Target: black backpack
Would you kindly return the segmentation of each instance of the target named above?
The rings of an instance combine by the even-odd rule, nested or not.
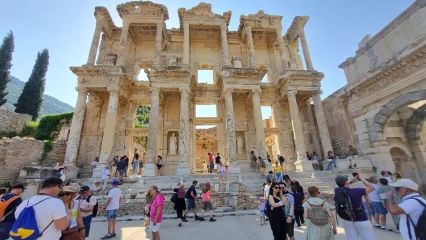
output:
[[[96,201],[96,204],[93,208],[92,213],[92,217],[96,217],[98,212],[98,201]],[[91,202],[90,201],[90,198],[94,195],[90,195],[87,197],[86,198],[87,203]],[[77,199],[77,200],[81,199],[81,197],[80,195]]]
[[[218,164],[222,161],[219,160],[221,159],[220,156],[217,156],[215,159],[215,163]]]
[[[414,227],[414,231],[416,235],[416,240],[426,240],[426,204],[422,201],[416,198],[417,197],[413,197],[408,199],[413,199],[417,201],[424,207],[423,211],[418,220],[417,225],[415,225],[408,213],[407,216],[407,226],[410,240],[412,237],[409,222],[410,220]]]
[[[351,200],[349,196],[349,194],[351,190],[350,188],[344,188],[346,189],[342,189],[336,190],[335,196],[334,198],[336,206],[336,212],[339,217],[345,220],[350,221],[355,221],[355,218],[354,207]]]

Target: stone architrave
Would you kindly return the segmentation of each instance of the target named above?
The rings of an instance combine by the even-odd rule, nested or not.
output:
[[[96,56],[97,55],[100,38],[104,23],[102,22],[97,21],[91,45],[87,62],[87,64],[93,65],[95,64]]]
[[[312,166],[307,159],[306,154],[306,149],[301,121],[300,120],[299,111],[296,98],[296,91],[290,90],[292,91],[288,91],[288,98],[290,109],[291,118],[293,130],[295,146],[296,146],[297,160],[295,163],[296,166],[296,170],[301,171],[308,171],[312,170]]]
[[[81,137],[81,133],[86,109],[86,103],[88,91],[86,88],[77,88],[78,95],[72,121],[69,135],[67,145],[65,157],[64,164],[70,170],[67,176],[73,178],[77,178],[78,174],[78,169],[76,166],[76,161]]]
[[[225,67],[229,65],[228,48],[227,33],[227,27],[226,23],[222,23],[220,27],[221,32],[222,48],[222,54]]]
[[[256,147],[258,150],[258,156],[260,156],[266,162],[267,156],[265,138],[265,134],[263,122],[261,109],[260,98],[261,89],[254,89],[252,90],[253,110],[253,117],[255,125],[256,137]]]
[[[130,23],[126,21],[123,21],[123,25],[120,40],[120,46],[118,55],[117,59],[117,63],[116,65],[120,66],[124,65],[124,62],[126,53],[128,36],[129,31]]]
[[[162,44],[163,28],[163,23],[157,23],[156,36],[155,51],[156,49],[156,59],[158,65],[161,61]]]
[[[280,57],[282,64],[283,70],[287,70],[289,68],[288,63],[288,59],[285,51],[285,47],[284,42],[282,36],[282,29],[280,28],[275,29],[276,39],[278,43],[279,47]]]
[[[327,152],[329,151],[333,151],[332,144],[331,142],[329,133],[328,128],[324,114],[323,108],[320,96],[321,92],[314,92],[313,96],[312,96],[315,108],[316,120],[317,118],[318,129],[321,141],[324,157],[328,157]]]
[[[247,26],[245,27],[247,42],[249,57],[250,67],[252,68],[256,68],[255,54],[254,49],[252,34],[252,30],[251,26]]]
[[[190,167],[188,163],[189,153],[189,133],[190,135],[189,126],[189,88],[180,88],[181,95],[180,114],[180,120],[179,143],[179,163],[177,167],[176,175],[183,175],[190,174]]]
[[[303,52],[306,65],[308,71],[309,70],[313,70],[313,67],[311,58],[307,42],[305,36],[304,29],[302,29],[299,33],[299,35],[301,42]]]
[[[183,64],[189,65],[189,50],[190,52],[189,43],[189,25],[190,24],[186,23],[183,25],[184,33],[183,50]]]
[[[240,173],[241,171],[240,167],[238,166],[237,159],[236,139],[235,128],[234,112],[233,105],[233,99],[232,95],[233,89],[224,89],[225,104],[226,114],[226,130],[228,154],[228,160],[230,164],[229,169],[231,174],[232,173]]]
[[[160,98],[159,100],[160,88],[151,88],[150,118],[149,124],[148,135],[147,149],[146,158],[146,164],[142,172],[143,176],[155,176],[155,172],[156,166],[155,167],[156,152],[157,136],[159,125],[158,127],[159,115],[159,106]]]

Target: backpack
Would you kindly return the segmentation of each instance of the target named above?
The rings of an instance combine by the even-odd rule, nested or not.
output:
[[[217,164],[221,162],[220,160],[220,156],[217,156],[215,159],[215,163]]]
[[[354,209],[352,202],[349,196],[349,192],[352,190],[348,188],[345,189],[336,191],[334,199],[336,204],[336,212],[339,217],[345,220],[349,221],[353,221],[355,220],[355,216]]]
[[[96,203],[94,207],[93,208],[92,213],[92,217],[96,217],[97,216],[98,208],[98,201],[96,201]],[[90,195],[87,197],[86,198],[87,203],[91,202],[90,201],[90,198],[94,195]],[[81,198],[81,197],[80,195],[77,199],[76,197],[76,200],[80,200]]]
[[[307,202],[311,208],[311,209],[308,210],[309,216],[311,223],[317,226],[324,226],[328,224],[329,222],[329,218],[327,213],[323,207],[325,203],[325,201],[322,202],[322,204],[318,205],[311,204],[308,200]]]
[[[35,240],[43,235],[46,229],[50,227],[54,220],[51,221],[45,229],[41,232],[39,232],[35,216],[34,206],[52,197],[48,197],[28,207],[31,197],[27,202],[26,206],[20,213],[18,217],[14,223],[9,234],[12,239],[17,240]]]
[[[265,208],[264,213],[266,217],[270,217],[271,207],[269,203],[269,196],[268,196],[265,202]]]
[[[414,231],[416,235],[416,239],[419,240],[426,240],[426,204],[422,201],[416,198],[417,197],[413,197],[408,199],[413,199],[419,202],[424,208],[424,209],[418,220],[417,225],[418,226],[414,225],[414,223],[408,213],[407,216],[407,226],[409,234],[409,238],[412,239],[411,230],[410,231],[409,219],[414,227]]]
[[[5,214],[5,212],[7,208],[12,202],[18,198],[19,198],[19,196],[15,196],[6,201],[1,200],[0,203],[0,222],[2,222],[7,216],[13,212],[13,210]]]
[[[177,193],[173,193],[170,199],[171,202],[176,203],[177,201]]]

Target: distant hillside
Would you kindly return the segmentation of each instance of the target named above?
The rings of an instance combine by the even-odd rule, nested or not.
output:
[[[67,104],[62,102],[55,98],[45,94],[44,95],[42,106],[39,115],[42,116],[48,114],[56,114],[73,111],[74,108]],[[25,83],[16,78],[11,75],[11,81],[7,84],[6,91],[10,93],[6,96],[7,100],[6,104],[4,104],[1,108],[11,111],[14,111],[15,107],[12,104],[16,103],[20,95],[23,90]]]

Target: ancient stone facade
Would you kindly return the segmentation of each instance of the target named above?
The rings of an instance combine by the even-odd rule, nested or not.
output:
[[[337,138],[348,144],[354,143],[360,154],[369,157],[378,168],[378,170],[396,171],[402,173],[404,177],[410,178],[422,185],[426,184],[426,175],[421,173],[426,170],[426,133],[424,124],[426,103],[426,0],[417,0],[413,4],[372,38],[368,34],[361,42],[355,56],[349,58],[338,67],[344,69],[348,84],[323,101],[327,109],[336,109],[327,115],[327,120],[332,138]],[[351,138],[349,132],[353,133]]]
[[[0,182],[15,182],[19,175],[20,171],[26,167],[35,166],[53,167],[57,163],[63,163],[65,155],[66,144],[62,143],[53,142],[53,147],[45,159],[41,161],[44,145],[45,142],[31,138],[26,138],[14,137],[12,138],[3,138],[0,142]]]
[[[283,35],[282,28],[282,16],[269,15],[261,11],[255,14],[240,16],[240,25],[236,31],[228,29],[232,12],[213,13],[211,4],[202,3],[190,9],[178,9],[180,24],[178,29],[167,29],[165,22],[168,18],[168,10],[164,5],[140,1],[134,1],[118,5],[117,10],[123,22],[123,28],[116,27],[107,9],[103,7],[95,7],[96,25],[87,63],[70,69],[78,78],[77,90],[79,94],[69,136],[65,164],[77,174],[76,165],[88,166],[95,157],[99,157],[102,164],[106,164],[116,155],[133,154],[133,137],[148,137],[143,175],[154,175],[156,156],[162,155],[167,175],[196,173],[197,169],[196,125],[215,125],[217,130],[217,146],[224,162],[229,162],[232,173],[249,171],[248,153],[253,150],[258,155],[265,159],[269,150],[265,139],[273,136],[275,152],[285,156],[288,161],[287,169],[303,171],[311,169],[311,165],[306,158],[306,151],[324,153],[332,148],[320,97],[323,73],[314,70],[303,28],[310,17],[304,16],[295,17],[290,27]],[[150,105],[150,121],[148,129],[134,129],[136,107]],[[217,117],[196,117],[196,105],[215,104]],[[262,121],[261,106],[271,106],[273,111],[270,124],[266,129]],[[214,82],[210,84],[200,83],[198,70],[211,70]],[[144,82],[137,79],[142,70],[147,73],[149,80]],[[299,44],[301,44],[307,69],[303,67]],[[102,168],[95,168],[94,177],[100,175]],[[260,82],[266,76],[267,82]]]
[[[13,112],[8,111],[3,109],[0,109],[0,133],[8,133],[12,132],[19,133],[21,132],[26,122],[31,121],[32,117],[32,116],[25,114],[21,114]]]

